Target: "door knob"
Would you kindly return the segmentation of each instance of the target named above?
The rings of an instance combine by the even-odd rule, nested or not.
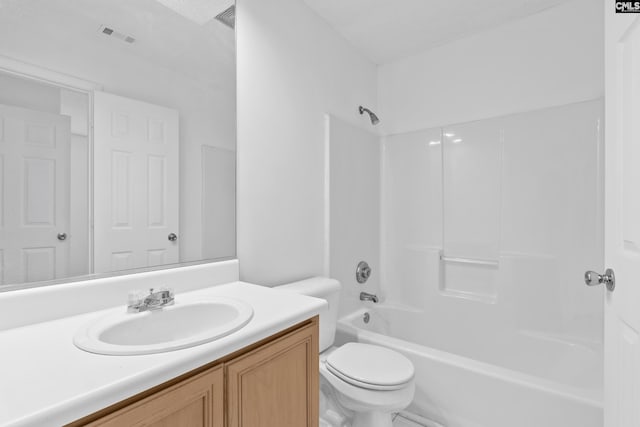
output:
[[[57,235],[57,239],[61,241],[63,241],[67,239],[67,234],[65,233],[58,233]]]
[[[607,269],[604,275],[601,275],[593,271],[589,271],[585,272],[584,279],[587,286],[596,286],[604,283],[609,291],[614,291],[615,287],[615,275],[613,269]]]
[[[173,242],[177,241],[178,237],[175,233],[170,233],[168,236],[168,240]]]

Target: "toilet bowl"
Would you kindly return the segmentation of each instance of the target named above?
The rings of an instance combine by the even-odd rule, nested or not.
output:
[[[399,411],[407,407],[413,399],[414,393],[414,369],[410,361],[400,354],[394,351],[383,347],[366,344],[354,343],[348,343],[340,347],[333,347],[320,355],[320,374],[331,385],[340,404],[354,413],[353,427],[391,427],[391,414]]]
[[[334,279],[317,277],[277,287],[278,289],[325,299],[329,305],[328,310],[320,314],[320,375],[332,387],[335,397],[341,406],[353,412],[352,427],[392,427],[392,414],[406,408],[413,399],[415,390],[414,377],[414,366],[405,356],[393,350],[375,345],[359,343],[347,343],[339,347],[332,346],[334,342],[340,291],[340,284]]]

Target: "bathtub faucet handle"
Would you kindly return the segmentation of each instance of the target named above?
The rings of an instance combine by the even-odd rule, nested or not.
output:
[[[357,266],[356,273],[356,279],[359,284],[364,284],[369,278],[372,272],[371,268],[366,261],[360,261]]]

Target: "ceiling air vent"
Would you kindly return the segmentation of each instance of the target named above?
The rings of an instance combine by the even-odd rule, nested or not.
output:
[[[127,43],[132,44],[137,40],[132,36],[128,35],[115,30],[112,28],[104,25],[100,27],[99,32],[105,35],[110,36]]]
[[[235,28],[235,5],[233,5],[228,8],[216,16],[215,19],[219,21],[225,25],[233,29]]]

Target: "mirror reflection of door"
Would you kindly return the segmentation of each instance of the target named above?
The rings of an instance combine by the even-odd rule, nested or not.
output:
[[[70,161],[70,117],[62,115],[0,104],[0,284],[50,280],[66,276],[69,269]]]
[[[179,136],[178,111],[136,100],[97,91],[94,95],[94,181],[95,193],[94,206],[95,272],[99,273],[168,264],[178,262],[180,238],[178,231],[179,189],[178,171],[179,159]]]

